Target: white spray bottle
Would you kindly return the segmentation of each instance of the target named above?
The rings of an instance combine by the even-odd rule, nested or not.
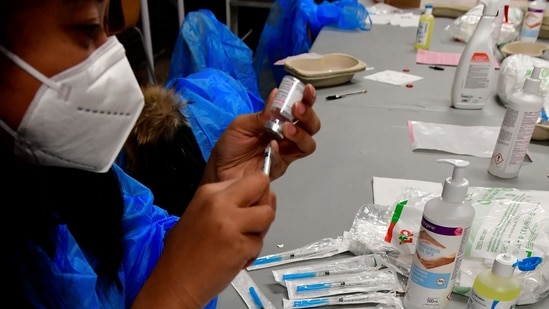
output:
[[[452,106],[458,109],[482,109],[484,106],[492,89],[491,85],[495,82],[495,55],[494,50],[495,46],[492,37],[494,26],[502,0],[483,0],[484,4],[483,13],[472,36],[468,41],[460,57],[453,81],[451,92],[451,98]]]
[[[444,181],[441,197],[428,201],[425,206],[419,234],[417,237],[416,254],[414,255],[404,299],[404,308],[409,309],[419,309],[423,308],[438,309],[446,308],[450,302],[450,298],[460,266],[475,213],[474,207],[465,200],[470,182],[464,177],[465,168],[469,165],[468,161],[456,159],[440,159],[436,162],[453,164],[454,168],[452,176]]]

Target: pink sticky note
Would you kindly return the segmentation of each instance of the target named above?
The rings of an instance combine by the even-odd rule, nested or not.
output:
[[[440,65],[447,66],[457,66],[459,62],[461,55],[460,53],[454,53],[436,52],[422,49],[418,49],[416,55],[416,62],[422,64]],[[495,69],[499,69],[499,63],[494,58],[495,65]]]

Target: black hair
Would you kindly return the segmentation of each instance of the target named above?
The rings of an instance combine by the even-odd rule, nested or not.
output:
[[[37,248],[46,252],[49,257],[53,259],[57,245],[56,232],[60,225],[65,225],[87,256],[92,258],[95,262],[91,264],[98,278],[98,284],[111,284],[119,289],[123,288],[118,276],[124,252],[123,241],[122,219],[124,207],[122,194],[116,174],[111,170],[105,173],[94,173],[74,169],[42,166],[19,162],[14,158],[13,151],[0,146],[0,169],[2,206],[0,210],[3,218],[1,236],[5,254],[7,254],[7,274],[3,275],[5,298],[6,303],[15,303],[17,308],[31,307],[30,299],[42,301],[45,308],[63,306],[59,303],[51,303],[51,299],[63,300],[63,294],[50,298],[46,295],[26,295],[25,287],[33,286],[36,290],[55,283],[48,282],[47,267],[35,252]],[[64,287],[57,286],[56,291],[63,291]],[[72,308],[77,304],[63,304]]]

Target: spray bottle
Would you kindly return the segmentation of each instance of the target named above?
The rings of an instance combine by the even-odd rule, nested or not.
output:
[[[543,97],[539,94],[540,84],[539,74],[542,68],[535,66],[531,76],[526,78],[522,89],[516,92],[511,94],[506,111],[488,169],[489,173],[500,178],[514,178],[518,176],[520,168],[528,149],[529,144],[544,102]]]
[[[452,164],[454,167],[452,176],[444,181],[441,197],[435,198],[426,203],[424,210],[415,253],[413,259],[404,299],[404,308],[409,309],[429,308],[434,309],[443,309],[449,304],[450,298],[461,263],[475,213],[474,207],[465,200],[470,182],[464,177],[465,168],[469,165],[468,161],[453,159],[440,159],[436,162]]]
[[[510,309],[514,308],[521,292],[522,285],[519,279],[513,276],[514,268],[517,263],[517,258],[506,253],[502,253],[497,255],[491,269],[482,271],[474,280],[472,293],[469,298],[467,304],[467,309],[490,309],[494,308],[503,309]]]
[[[503,6],[499,3],[503,0],[484,0],[484,5],[483,14],[480,19],[475,31],[467,43],[461,55],[455,74],[451,91],[451,98],[452,106],[458,109],[482,109],[484,106],[492,89],[491,85],[495,82],[495,64],[494,43],[492,37],[494,23],[499,10]]]

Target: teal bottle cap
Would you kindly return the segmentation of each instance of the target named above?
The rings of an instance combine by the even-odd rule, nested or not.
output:
[[[542,261],[542,257],[530,257],[522,259],[516,262],[515,265],[521,271],[531,271],[535,269]]]

